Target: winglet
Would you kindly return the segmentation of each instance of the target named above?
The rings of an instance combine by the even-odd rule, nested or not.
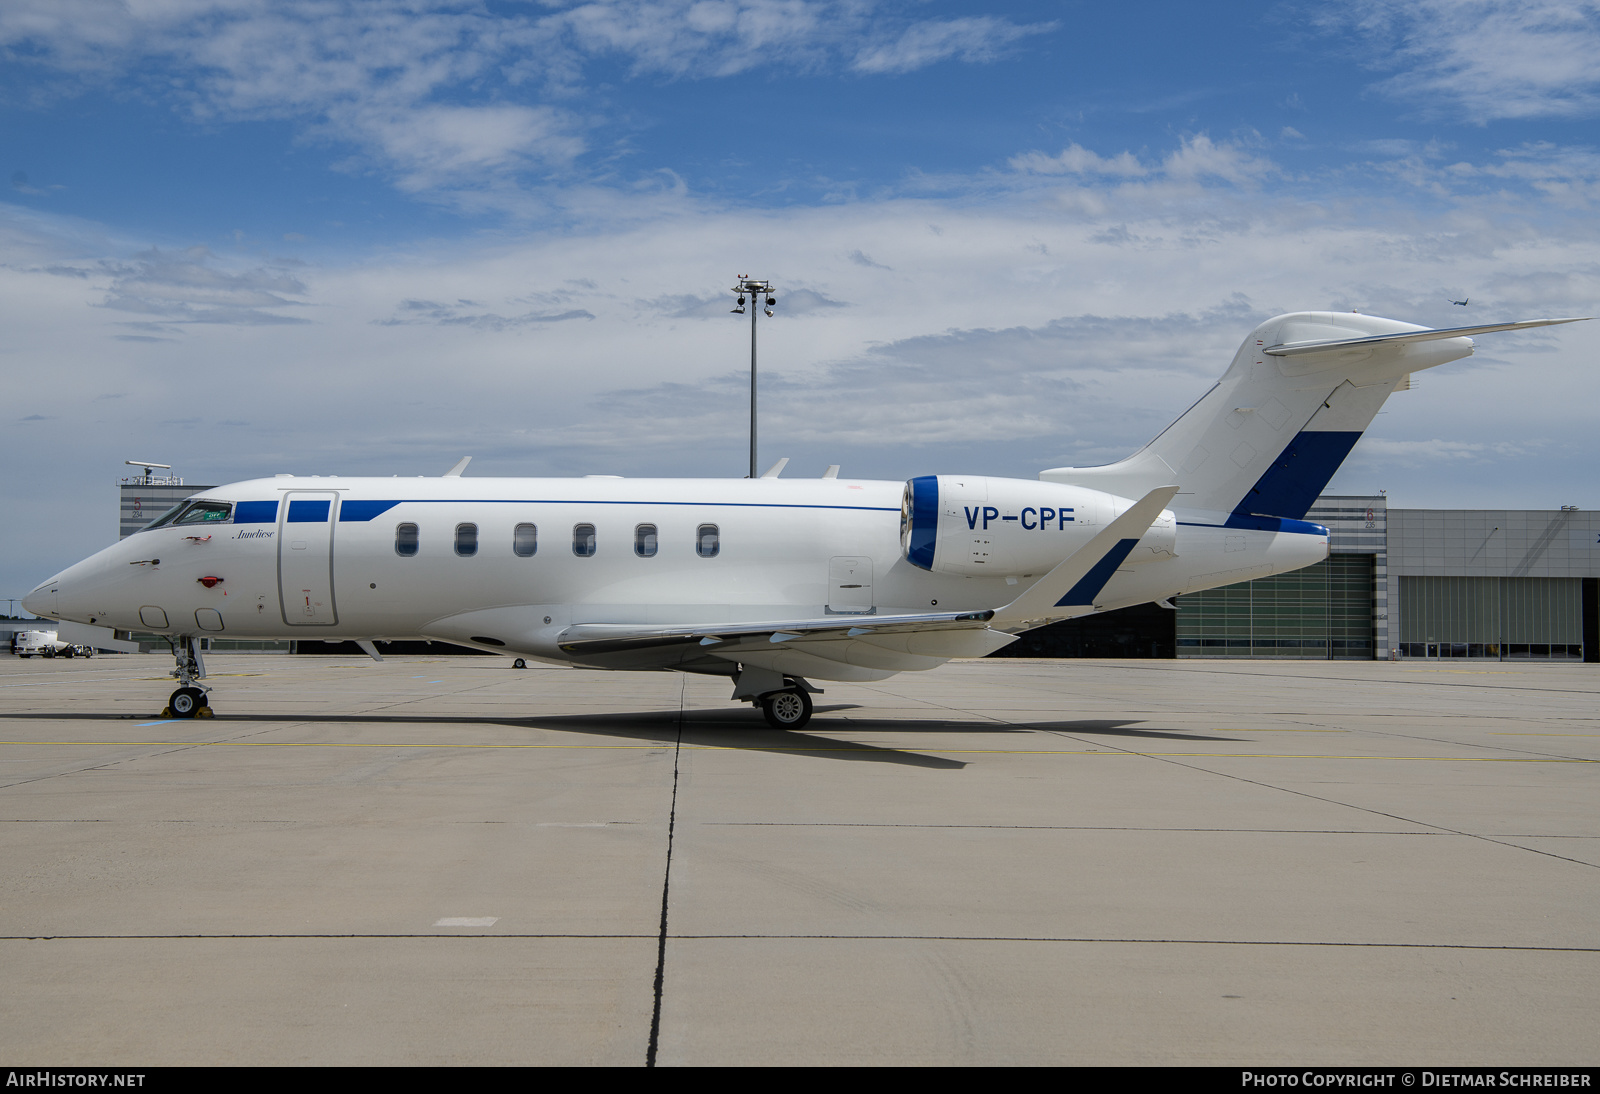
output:
[[[996,625],[1085,614],[1111,577],[1177,493],[1180,487],[1173,485],[1153,489],[1108,525],[1084,546],[1061,563],[1009,604],[996,610],[992,622]]]
[[[472,456],[465,456],[452,467],[443,477],[461,477],[466,467],[471,462]]]
[[[788,457],[781,458],[759,477],[766,479],[770,479],[779,477],[783,470],[790,461]]]

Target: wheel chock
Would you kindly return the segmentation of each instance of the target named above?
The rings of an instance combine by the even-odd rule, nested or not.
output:
[[[215,715],[209,706],[203,706],[196,709],[194,717],[198,718],[213,718]]]
[[[170,706],[165,706],[159,714],[158,717],[172,717],[172,712]]]

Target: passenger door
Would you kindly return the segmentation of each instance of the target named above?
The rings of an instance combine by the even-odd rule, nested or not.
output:
[[[286,494],[279,534],[279,585],[282,616],[286,624],[302,626],[330,626],[338,623],[333,591],[333,540],[339,494],[332,492],[293,491]]]

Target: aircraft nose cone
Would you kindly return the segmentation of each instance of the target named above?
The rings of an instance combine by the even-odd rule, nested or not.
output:
[[[48,582],[41,585],[25,596],[21,602],[24,609],[34,616],[49,616],[53,614],[56,584],[52,582]]]

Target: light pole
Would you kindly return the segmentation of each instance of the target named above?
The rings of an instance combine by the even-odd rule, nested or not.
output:
[[[732,290],[738,294],[736,306],[732,310],[732,314],[743,314],[745,310],[745,294],[750,294],[751,342],[750,418],[751,416],[749,478],[757,478],[757,312],[762,309],[769,318],[773,315],[773,307],[776,302],[770,281],[751,279],[745,275],[740,275]]]

